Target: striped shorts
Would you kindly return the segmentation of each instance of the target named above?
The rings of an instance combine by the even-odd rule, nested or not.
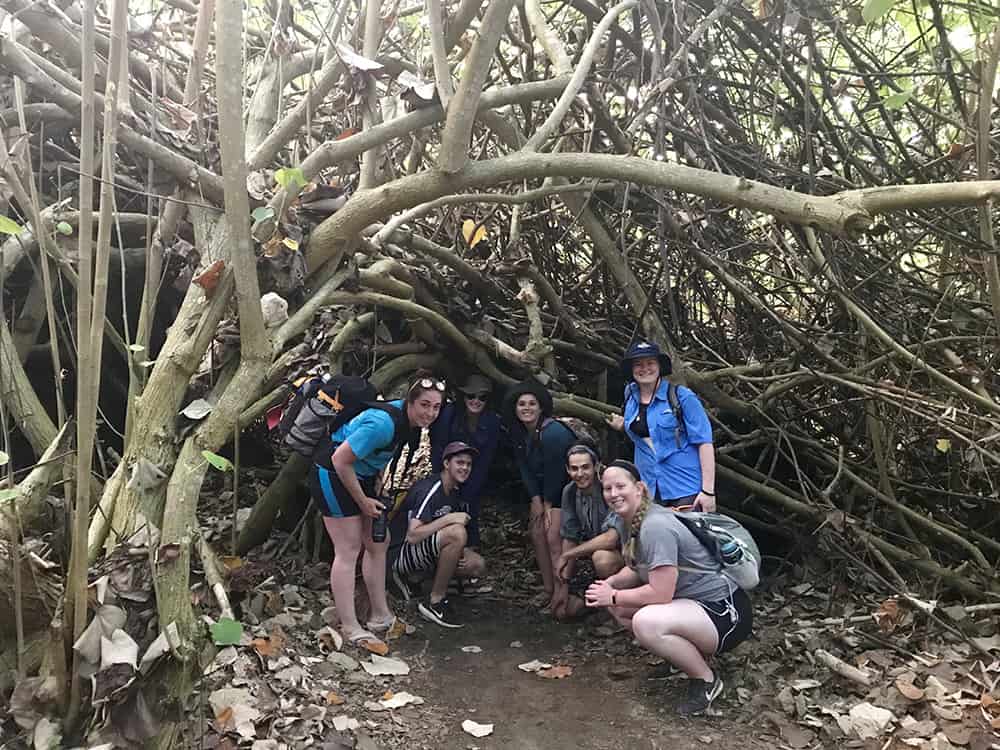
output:
[[[436,567],[436,562],[439,554],[438,535],[436,532],[415,544],[404,542],[400,549],[398,554],[393,562],[393,569],[401,575],[409,575],[418,572],[432,570]]]

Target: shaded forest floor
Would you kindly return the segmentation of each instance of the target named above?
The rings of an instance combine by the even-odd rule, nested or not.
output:
[[[640,748],[869,748],[996,748],[1000,661],[981,658],[972,643],[1000,652],[995,615],[969,615],[954,633],[944,632],[917,609],[855,579],[850,592],[843,584],[844,571],[820,561],[786,564],[755,593],[755,636],[717,663],[727,687],[709,717],[683,720],[673,711],[685,688],[684,679],[642,650],[602,613],[571,624],[558,624],[527,603],[540,587],[517,513],[487,512],[483,538],[492,593],[453,600],[462,629],[447,630],[423,621],[412,604],[396,608],[411,632],[391,641],[390,657],[403,661],[408,674],[370,675],[367,653],[346,645],[337,651],[327,628],[332,620],[327,563],[302,561],[289,551],[281,561],[250,558],[232,580],[245,629],[244,647],[219,650],[200,689],[206,713],[189,735],[198,747],[227,750],[255,741],[254,750],[317,745],[327,750],[389,748]],[[239,732],[231,714],[210,695],[230,687],[247,690],[255,721]],[[832,673],[815,655],[829,652],[869,677],[868,687]],[[563,679],[547,679],[517,666],[535,660],[572,669]],[[462,731],[463,720],[493,725],[492,735],[476,739]],[[380,702],[414,695],[424,702],[385,710]]]

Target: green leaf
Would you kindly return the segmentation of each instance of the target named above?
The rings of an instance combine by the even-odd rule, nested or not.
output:
[[[61,234],[68,236],[72,235],[73,231],[72,227],[69,223],[64,221],[61,221],[56,224],[56,230]]]
[[[880,19],[888,13],[894,5],[896,0],[866,0],[865,4],[862,10],[862,18],[866,23],[870,24]]]
[[[243,628],[240,622],[227,618],[222,618],[210,627],[211,634],[216,645],[226,646],[239,644],[243,635]]]
[[[905,91],[896,93],[884,99],[883,104],[886,109],[893,110],[898,110],[903,108],[912,96],[914,92],[914,89],[910,89]]]
[[[275,171],[274,175],[276,181],[282,188],[286,188],[293,183],[299,187],[304,187],[307,183],[301,168],[290,168],[281,168]]]
[[[261,206],[253,210],[251,214],[252,219],[256,222],[261,222],[269,220],[275,216],[275,212],[273,208],[269,206]]]
[[[233,470],[233,464],[227,459],[217,454],[207,450],[203,450],[202,455],[208,463],[218,470],[224,472]]]
[[[0,216],[0,233],[12,235],[19,235],[23,230],[25,228],[13,220],[5,216]]]
[[[947,453],[951,448],[951,440],[942,438],[937,440],[936,441],[935,446],[938,451],[942,453]]]
[[[0,502],[5,502],[13,499],[19,496],[19,491],[14,488],[8,488],[4,489],[0,489]]]
[[[9,461],[9,456],[6,452],[0,451],[0,467],[5,466]]]

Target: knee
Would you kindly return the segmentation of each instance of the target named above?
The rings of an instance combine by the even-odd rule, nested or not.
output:
[[[660,636],[664,634],[664,628],[663,624],[648,607],[644,607],[634,614],[632,618],[632,627],[633,633],[636,639],[642,646],[646,647]]]
[[[620,555],[616,552],[608,550],[597,550],[593,554],[591,559],[598,577],[602,579],[607,578],[616,573],[620,570],[623,564]]]
[[[439,533],[439,542],[442,546],[449,545],[456,545],[464,547],[467,540],[467,531],[464,525],[456,524],[450,524],[442,529]]]

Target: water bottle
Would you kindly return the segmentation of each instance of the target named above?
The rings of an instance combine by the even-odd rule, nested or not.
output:
[[[387,537],[388,515],[388,510],[383,508],[377,517],[372,520],[372,540],[377,543],[384,543]]]
[[[734,538],[728,538],[721,543],[720,548],[720,552],[722,560],[725,565],[734,565],[740,562],[743,556],[743,549]]]

